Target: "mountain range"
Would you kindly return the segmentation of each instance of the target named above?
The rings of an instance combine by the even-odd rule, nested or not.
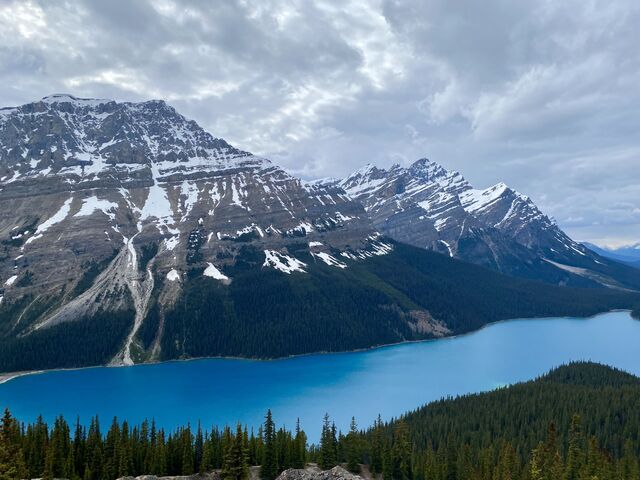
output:
[[[607,258],[630,265],[636,268],[640,268],[640,243],[616,248],[610,248],[600,247],[594,244],[586,242],[582,242],[584,246],[597,253],[601,256]]]
[[[528,198],[501,184],[486,190],[475,190],[459,175],[423,158],[407,168],[395,166],[388,170],[368,166],[341,180],[303,182],[266,159],[236,148],[187,119],[163,101],[131,103],[53,95],[36,102],[0,110],[0,372],[111,363],[117,365],[177,358],[222,355],[270,357],[320,351],[337,351],[469,331],[491,321],[517,317],[553,315],[586,315],[611,308],[629,308],[637,302],[640,277],[635,269],[603,257],[572,240]]]
[[[635,289],[640,288],[637,273],[597,253],[572,239],[560,229],[556,222],[539,210],[530,198],[501,183],[485,189],[474,189],[459,172],[448,170],[426,159],[420,159],[407,168],[395,165],[387,170],[368,165],[341,180],[331,180],[325,183],[342,187],[350,197],[362,203],[376,228],[382,233],[399,241],[445,254],[511,275],[539,280],[560,285],[621,287]]]

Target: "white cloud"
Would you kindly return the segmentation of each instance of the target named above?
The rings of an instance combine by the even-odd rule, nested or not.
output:
[[[640,4],[635,0],[594,1],[477,0],[349,0],[338,4],[325,0],[241,0],[211,3],[166,0],[49,2],[6,0],[0,6],[0,106],[26,103],[55,92],[129,100],[164,98],[184,114],[239,147],[272,157],[297,174],[308,176],[343,175],[367,162],[387,165],[427,156],[463,173],[481,187],[503,180],[529,195],[579,239],[623,238],[638,241],[640,226],[637,209],[640,155],[640,56],[636,53],[640,38]]]

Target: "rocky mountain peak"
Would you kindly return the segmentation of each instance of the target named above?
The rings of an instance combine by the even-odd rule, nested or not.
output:
[[[222,139],[214,137],[193,121],[188,120],[163,101],[158,100],[136,103],[80,98],[64,94],[55,94],[40,101],[4,110],[0,120],[0,180],[7,184],[41,177],[76,184],[81,184],[115,178],[125,183],[132,177],[152,177],[154,168],[161,172],[173,169],[183,173],[198,174],[212,169],[237,168],[270,168],[270,162],[235,148]]]
[[[522,271],[523,267],[541,259],[551,260],[559,265],[583,263],[590,253],[563,233],[553,219],[542,212],[529,197],[520,193],[501,182],[485,189],[474,189],[459,172],[446,169],[441,165],[426,158],[422,158],[405,168],[400,167],[387,170],[368,165],[346,177],[340,184],[351,197],[362,203],[378,229],[383,233],[397,240],[437,251],[491,267],[507,273]],[[541,268],[543,277],[548,274],[546,265]],[[596,259],[590,259],[592,266]]]
[[[151,293],[161,296],[163,306],[178,298],[185,273],[193,271],[227,285],[235,280],[224,272],[250,251],[256,268],[287,275],[308,272],[309,259],[303,261],[287,249],[295,245],[314,261],[340,269],[348,267],[346,261],[359,261],[371,255],[384,254],[391,248],[379,239],[361,205],[347,197],[341,189],[305,184],[263,158],[241,150],[214,136],[161,100],[136,103],[81,98],[60,94],[2,112],[0,123],[0,281],[5,287],[1,307],[36,293],[51,302],[48,310],[13,328],[26,333],[94,314],[98,306],[106,311],[133,307],[137,315],[130,336],[114,363],[131,363],[136,333],[148,310]],[[94,283],[81,280],[89,268],[101,273]]]

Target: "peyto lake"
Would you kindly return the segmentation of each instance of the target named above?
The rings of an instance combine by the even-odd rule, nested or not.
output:
[[[628,312],[611,312],[587,319],[564,318],[516,320],[494,324],[472,334],[441,340],[404,344],[351,353],[314,355],[271,361],[211,359],[117,368],[104,367],[67,371],[56,371],[21,377],[0,385],[0,407],[8,406],[17,417],[24,421],[33,420],[41,413],[48,421],[61,413],[71,422],[78,416],[84,422],[97,413],[105,429],[114,415],[137,424],[145,418],[154,418],[159,425],[170,428],[190,421],[193,426],[200,420],[205,427],[239,421],[252,425],[259,425],[266,410],[271,407],[277,424],[293,427],[297,416],[312,440],[316,440],[324,413],[328,412],[340,428],[346,429],[353,414],[361,426],[369,425],[379,413],[386,419],[444,396],[483,391],[535,377],[560,364],[573,360],[594,360],[640,375],[640,322],[631,318]]]

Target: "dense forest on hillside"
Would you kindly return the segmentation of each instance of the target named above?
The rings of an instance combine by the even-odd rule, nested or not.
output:
[[[64,323],[37,331],[25,337],[0,339],[0,371],[5,372],[54,368],[69,368],[83,366],[106,364],[121,347],[124,339],[133,324],[134,311],[128,310],[119,312],[101,312],[92,317]]]
[[[258,432],[239,426],[208,430],[188,425],[169,433],[157,427],[152,421],[135,427],[114,419],[105,431],[96,417],[87,428],[79,424],[72,428],[63,418],[58,418],[52,427],[41,420],[25,426],[5,412],[0,428],[0,479],[31,477],[112,480],[120,476],[145,474],[174,475],[219,470],[224,480],[247,480],[249,465],[260,465],[261,479],[272,480],[286,468],[301,468],[311,460],[325,470],[341,463],[354,472],[365,471],[388,480],[640,480],[640,379],[620,371],[592,363],[576,363],[556,369],[539,379],[490,392],[434,402],[389,423],[378,422],[366,431],[359,430],[354,420],[348,432],[338,432],[327,414],[324,419],[320,443],[310,446],[300,425],[292,432],[276,427],[269,411]]]
[[[306,248],[289,247],[293,255],[308,264],[307,273],[282,274],[271,270],[260,270],[263,254],[248,247],[236,266],[224,272],[234,280],[228,287],[194,270],[185,283],[183,295],[172,310],[166,312],[162,342],[162,359],[210,356],[241,356],[267,358],[321,351],[343,351],[402,341],[434,337],[432,331],[414,328],[412,314],[423,312],[440,321],[454,334],[472,331],[488,323],[505,319],[556,316],[586,316],[616,308],[630,308],[640,301],[640,294],[608,289],[576,288],[562,287],[503,275],[484,268],[396,242],[392,253],[358,262],[350,262],[347,269],[339,269],[315,262]]]

